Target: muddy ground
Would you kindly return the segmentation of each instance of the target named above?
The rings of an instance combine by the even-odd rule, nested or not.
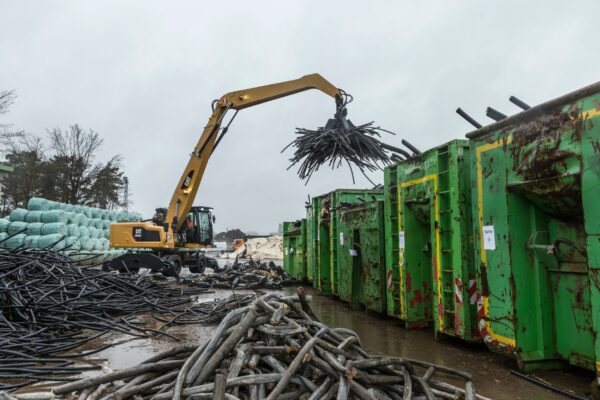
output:
[[[491,353],[482,345],[473,345],[450,339],[436,340],[431,330],[418,330],[408,331],[401,326],[399,321],[360,311],[352,310],[341,301],[319,295],[317,291],[309,289],[308,294],[312,296],[312,305],[316,313],[323,322],[331,326],[345,327],[355,331],[359,334],[366,350],[374,354],[397,356],[405,356],[464,370],[473,375],[477,393],[495,399],[504,400],[563,399],[566,398],[532,384],[510,374],[510,370],[516,368],[516,363],[511,359]],[[95,362],[103,360],[112,369],[126,368],[139,363],[156,353],[180,344],[201,344],[208,338],[215,327],[209,326],[190,325],[173,327],[167,331],[180,337],[180,342],[165,338],[141,339],[125,342],[88,357]],[[587,371],[574,369],[569,371],[536,373],[535,375],[554,384],[574,391],[582,395],[589,391],[589,383],[593,378],[593,374]],[[95,348],[110,343],[121,342],[127,338],[119,334],[111,334],[85,346],[81,350]],[[208,301],[214,298],[226,297],[231,294],[231,290],[217,290],[212,293],[201,295],[199,301]],[[288,288],[283,291],[289,294],[294,293],[294,288]],[[161,324],[157,322],[153,327],[157,328]]]

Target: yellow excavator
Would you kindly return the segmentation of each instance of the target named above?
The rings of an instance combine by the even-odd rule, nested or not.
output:
[[[212,246],[214,218],[211,207],[193,206],[194,201],[209,159],[222,139],[239,110],[311,89],[319,90],[335,99],[336,105],[335,120],[347,128],[348,124],[343,98],[346,94],[318,74],[310,74],[294,80],[247,89],[228,93],[212,103],[212,113],[193,152],[171,198],[168,208],[158,208],[153,218],[147,221],[115,223],[110,225],[110,248],[131,249],[128,253],[114,259],[105,266],[106,269],[114,269],[124,272],[136,272],[142,267],[161,272],[166,275],[177,276],[184,265],[192,272],[200,273],[215,260],[204,256],[204,248]],[[224,118],[230,110],[235,112],[225,125]]]

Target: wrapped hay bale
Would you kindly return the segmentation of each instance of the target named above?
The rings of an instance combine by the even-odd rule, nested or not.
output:
[[[0,232],[0,242],[6,239],[9,235],[5,232]],[[1,247],[3,243],[0,243],[0,245]]]
[[[1,233],[7,232],[8,226],[10,225],[10,221],[7,219],[2,218],[1,220],[0,218],[0,232],[3,232]]]
[[[108,230],[110,226],[111,222],[110,220],[103,220],[103,224],[102,228],[105,230]]]
[[[65,239],[65,248],[70,249],[68,250],[76,251],[80,250],[81,246],[80,241],[79,243],[79,238],[74,236],[67,236]]]
[[[58,234],[62,236],[67,236],[68,232],[67,226],[65,223],[61,222],[54,222],[52,223],[48,223],[44,224],[41,230],[42,235],[47,235]]]
[[[97,229],[103,229],[104,225],[104,221],[98,218],[94,218],[93,220],[92,218],[93,226]]]
[[[91,251],[94,247],[95,243],[94,243],[93,239],[92,239],[88,237],[80,237],[79,239],[80,245],[80,249],[86,251]]]
[[[107,220],[109,216],[109,211],[107,210],[102,210],[102,213],[100,218],[104,220]]]
[[[101,245],[101,250],[106,251],[110,250],[109,249],[109,243],[108,239],[104,238],[100,238],[99,241]]]
[[[102,214],[102,209],[93,207],[92,209],[91,207],[92,218],[99,219],[101,218]]]
[[[99,235],[99,230],[92,226],[90,226],[89,228],[88,226],[89,234],[89,235],[91,239],[98,239]]]
[[[38,242],[39,248],[46,249],[44,248],[55,250],[61,250],[65,248],[65,243],[64,236],[60,234],[50,234],[48,235],[43,235],[39,237]]]
[[[29,211],[25,219],[26,222],[29,223],[41,222],[42,212],[43,211]]]
[[[68,232],[68,236],[73,236],[78,238],[80,235],[80,228],[75,224],[68,224],[67,227]]]
[[[103,249],[103,246],[101,240],[99,239],[95,239],[94,242],[94,246],[93,250],[100,251],[104,250]]]
[[[39,241],[40,235],[27,235],[24,241],[24,246],[27,248],[35,249],[39,248]]]
[[[65,211],[66,222],[67,224],[76,223],[77,219],[77,214],[76,214],[73,212],[71,212]]]
[[[52,210],[50,211],[46,211],[42,212],[41,222],[46,223],[53,223],[58,222],[67,223],[66,213],[62,210]]]
[[[48,210],[58,210],[59,208],[59,203],[55,201],[49,200],[47,200],[48,204]]]
[[[118,214],[116,212],[112,211],[110,211],[108,217],[109,220],[113,222],[117,222],[118,218]]]
[[[11,212],[9,216],[9,220],[12,222],[19,221],[26,221],[27,213],[28,215],[28,210],[20,208],[16,208]]]
[[[44,224],[40,222],[37,222],[33,223],[27,224],[27,229],[26,234],[29,235],[41,235],[41,231]]]
[[[67,212],[74,212],[74,210],[75,206],[71,204],[66,204],[64,210]]]
[[[88,218],[93,218],[92,213],[90,207],[86,206],[82,206],[82,214],[83,214]]]
[[[45,199],[42,198],[32,197],[29,201],[27,205],[27,209],[31,211],[45,211],[50,210],[49,206],[49,201]]]
[[[80,238],[89,238],[90,236],[90,232],[88,227],[84,226],[80,226],[79,229],[80,234]]]
[[[24,245],[24,242],[28,235],[24,234],[18,234],[11,237],[10,237],[2,243],[3,247],[12,249],[20,247]]]
[[[10,235],[18,234],[20,233],[24,233],[27,229],[28,224],[26,222],[20,221],[14,221],[16,222],[11,222],[7,229],[7,233]]]
[[[88,217],[84,214],[77,214],[78,216],[78,224],[80,227],[83,226],[88,226]]]

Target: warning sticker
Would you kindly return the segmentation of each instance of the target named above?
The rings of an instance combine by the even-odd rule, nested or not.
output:
[[[399,234],[399,247],[400,249],[404,249],[405,247],[405,233],[404,231],[400,231]]]
[[[483,226],[483,239],[484,249],[487,250],[494,250],[496,249],[495,238],[494,226],[493,225],[489,225],[487,226]]]
[[[350,256],[354,257],[358,255],[356,250],[354,249],[350,249],[349,252]]]
[[[388,270],[387,276],[387,280],[388,288],[391,289],[392,287],[393,280],[392,279],[392,271],[390,270]]]
[[[339,241],[340,241],[340,245],[344,245],[344,236],[343,232],[340,232],[340,236]]]

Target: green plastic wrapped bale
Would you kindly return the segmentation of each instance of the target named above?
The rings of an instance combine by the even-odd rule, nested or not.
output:
[[[60,203],[59,201],[57,208],[58,209],[65,211],[67,204],[65,203]]]
[[[55,201],[49,200],[47,200],[48,204],[48,210],[58,210],[59,208],[59,203]]]
[[[8,226],[10,225],[10,221],[7,219],[2,218],[1,220],[0,218],[0,232],[7,232]]]
[[[88,227],[84,226],[80,226],[79,229],[80,234],[80,238],[89,238],[90,236],[90,232]]]
[[[66,213],[62,210],[52,210],[50,211],[46,211],[42,212],[41,222],[46,223],[51,223],[58,222],[67,223]]]
[[[9,235],[5,232],[1,232],[0,235],[0,241],[2,241],[6,239]],[[0,246],[4,245],[2,244],[4,243],[0,243]]]
[[[109,217],[109,213],[111,213],[107,210],[102,210],[101,216],[100,218],[104,220],[107,220]]]
[[[88,226],[89,233],[89,237],[92,239],[97,239],[99,234],[98,230],[95,227],[91,226],[89,228]]]
[[[65,248],[68,248],[69,250],[76,251],[80,250],[81,245],[78,237],[72,236],[67,236],[65,239]]]
[[[25,219],[26,222],[29,223],[41,222],[42,212],[43,211],[29,211]]]
[[[8,227],[7,231],[9,235],[12,235],[25,232],[28,224],[26,222],[18,221],[14,221],[16,222],[11,222],[9,226]]]
[[[113,222],[117,222],[118,218],[118,214],[116,212],[112,211],[109,214],[108,219]]]
[[[20,208],[16,208],[11,212],[9,216],[9,220],[12,222],[19,221],[26,221],[27,213],[28,215],[28,210]]]
[[[110,226],[111,222],[110,220],[103,220],[103,224],[102,228],[105,230],[108,230]]]
[[[83,226],[88,226],[88,217],[84,214],[77,214],[79,219],[78,224],[80,227]]]
[[[93,218],[95,219],[92,219],[93,226],[97,229],[103,229],[103,222],[102,220],[98,218]]]
[[[41,235],[41,231],[44,224],[40,222],[37,222],[33,223],[27,224],[27,230],[25,233],[28,235]]]
[[[104,230],[104,236],[106,239],[110,239],[110,230],[106,229],[108,230]]]
[[[76,214],[73,212],[71,212],[65,211],[65,216],[67,220],[66,222],[67,224],[76,223],[77,219],[77,214]]]
[[[82,213],[88,218],[93,218],[92,212],[90,207],[86,206],[83,206],[82,209]]]
[[[45,235],[58,234],[62,236],[66,236],[68,233],[67,225],[65,223],[61,222],[52,222],[54,223],[50,223],[44,224],[41,231],[42,235]]]
[[[29,201],[27,205],[27,209],[33,211],[46,211],[50,209],[48,200],[42,198],[32,197]]]
[[[99,251],[103,250],[103,246],[101,241],[99,240],[101,239],[95,239],[94,245],[94,249],[92,250],[96,250]]]
[[[68,212],[74,212],[74,210],[75,206],[71,204],[66,204],[64,208],[65,211]]]
[[[67,227],[68,232],[68,236],[80,237],[80,228],[75,224],[68,224]]]
[[[27,249],[28,248],[35,249],[39,248],[39,241],[40,235],[29,235],[25,237],[24,244]]]
[[[65,239],[63,235],[59,234],[51,234],[47,235],[41,235],[38,241],[39,248],[44,249],[61,250],[65,248]]]
[[[92,239],[88,237],[79,237],[80,245],[81,250],[87,251],[91,251],[94,247],[95,243],[94,243],[93,239]]]
[[[28,235],[24,234],[18,234],[9,238],[5,241],[2,243],[3,247],[12,249],[20,247],[24,245],[24,242]]]
[[[90,208],[92,216],[92,218],[100,218],[102,214],[102,210],[98,208],[93,207],[91,208]]]

